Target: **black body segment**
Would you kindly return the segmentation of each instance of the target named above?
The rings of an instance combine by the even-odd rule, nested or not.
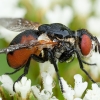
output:
[[[63,25],[59,23],[55,23],[51,24],[44,24],[40,26],[39,27],[39,31],[42,32],[47,33],[47,35],[53,38],[56,38],[57,37],[62,39],[66,37],[71,37],[72,35],[72,33],[70,29],[64,25]]]

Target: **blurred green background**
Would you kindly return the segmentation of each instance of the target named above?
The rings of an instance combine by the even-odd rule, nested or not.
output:
[[[24,18],[31,21],[38,22],[42,24],[47,23],[53,23],[55,22],[64,24],[70,28],[70,29],[75,30],[79,29],[84,28],[88,29],[93,34],[99,37],[100,27],[99,29],[100,23],[100,13],[99,9],[100,5],[100,0],[18,0],[20,1],[16,0],[18,1],[12,5],[16,7],[15,8],[23,9],[24,10],[24,14],[22,16],[18,15],[17,17],[23,17]],[[88,81],[91,85],[91,81],[90,80],[80,68],[78,62],[76,58],[75,58],[73,62],[69,63],[63,62],[65,63],[58,63],[60,75],[70,84],[74,87],[74,78],[73,78],[75,74],[81,74],[84,79],[84,81]],[[38,63],[33,60],[31,60],[31,63],[29,71],[27,75],[27,77],[31,79],[32,81],[32,85],[41,84],[40,71]],[[7,72],[11,72],[15,69],[9,67],[7,63],[6,56],[6,54],[0,54],[0,75],[1,75]],[[8,34],[4,32],[6,35],[4,36],[2,32],[0,34],[0,48],[4,48],[8,46],[10,42],[11,41],[9,37],[6,37],[7,35]],[[63,98],[60,91],[58,82],[56,76],[55,79],[56,87],[52,90],[54,90],[54,95],[61,100]],[[15,17],[13,13],[7,11],[10,10],[6,8],[6,4],[5,6],[4,4],[4,9],[6,9],[6,11],[7,15],[1,16],[3,13],[4,15],[3,8],[2,10],[0,15],[0,17]],[[90,66],[84,65],[85,68],[91,76],[95,81],[100,81],[99,77],[95,77],[91,72],[90,70]],[[22,70],[12,75],[11,76],[14,81],[23,73],[23,68]],[[9,0],[8,7],[10,7],[12,6],[9,6],[12,0]],[[4,1],[0,1],[1,6],[3,2]],[[5,5],[7,1],[7,0],[5,0]],[[11,10],[15,10],[12,8],[11,8]],[[12,12],[16,12],[16,9],[15,11]],[[14,35],[13,32],[12,35]],[[93,63],[95,62],[90,62]]]

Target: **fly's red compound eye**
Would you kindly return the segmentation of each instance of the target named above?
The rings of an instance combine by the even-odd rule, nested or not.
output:
[[[86,56],[90,53],[92,44],[92,42],[89,36],[85,34],[81,36],[83,37],[82,38],[80,46],[81,52],[84,56]]]

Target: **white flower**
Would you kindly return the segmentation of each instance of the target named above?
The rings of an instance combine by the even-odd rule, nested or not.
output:
[[[15,90],[16,92],[20,92],[21,94],[21,96],[23,99],[26,98],[28,93],[30,92],[31,88],[31,80],[29,78],[27,81],[27,77],[22,77],[21,81],[16,82],[15,85]]]
[[[0,80],[2,84],[1,86],[5,88],[9,93],[9,94],[14,95],[15,93],[13,90],[13,82],[11,78],[7,75],[2,75],[1,77],[0,75]]]
[[[90,0],[73,0],[72,2],[73,8],[78,15],[82,17],[85,16],[86,16],[90,13],[92,8],[91,9],[92,5]]]
[[[76,100],[81,100],[83,99],[77,98],[73,99]]]
[[[25,17],[24,16],[26,12],[27,11],[23,8],[19,8],[18,5],[19,0],[0,0],[0,18],[3,17],[19,18]],[[5,38],[8,42],[12,40],[18,33],[9,31],[1,27],[0,30],[0,38]]]
[[[76,98],[73,100],[83,100],[80,98]]]
[[[64,93],[63,94],[65,99],[70,100],[82,100],[82,99],[78,97],[81,97],[87,86],[87,83],[86,82],[82,82],[82,77],[81,76],[77,74],[77,75],[74,76],[75,81],[75,85],[74,89],[70,87],[72,86],[68,85],[66,81],[62,78],[61,79],[63,85]]]
[[[53,64],[52,64],[48,61],[47,61],[43,63],[39,63],[40,69],[41,74],[42,73],[45,72],[49,73],[52,77],[55,75],[55,70]]]
[[[19,0],[0,0],[0,17],[21,17],[25,15],[26,10],[23,8],[19,8],[18,5]]]
[[[43,72],[41,75],[43,79],[43,85],[45,90],[47,91],[52,92],[53,84],[53,80],[49,73]]]
[[[35,86],[32,86],[32,90],[36,98],[39,100],[59,100],[55,98],[57,97],[53,96],[52,97],[53,93],[52,90],[53,86],[52,82],[53,84],[53,80],[50,74],[45,72],[42,73],[43,83],[44,88],[41,92],[40,89]]]
[[[21,97],[24,98],[26,98],[27,94],[30,92],[31,88],[31,83],[30,78],[28,81],[26,77],[22,77],[21,81],[16,82],[15,85],[15,90],[16,92],[20,92],[21,93]],[[7,75],[2,75],[1,77],[0,75],[0,80],[2,83],[2,85],[1,86],[5,88],[9,93],[9,94],[14,95],[15,93],[13,90],[13,84],[14,84],[11,78]]]
[[[73,100],[74,98],[75,92],[74,91],[67,83],[63,78],[59,78],[61,79],[64,91],[63,95],[65,99],[69,100]]]
[[[0,99],[1,100],[2,100],[1,96]]]
[[[92,33],[98,34],[99,36],[100,32],[100,26],[99,28],[100,24],[100,18],[99,17],[91,16],[87,21],[87,26],[88,30]]]
[[[100,0],[95,0],[94,5],[94,13],[98,16],[100,17]]]
[[[34,3],[32,3],[34,7],[34,5],[35,3],[35,6],[42,9],[46,9],[49,8],[50,4],[51,4],[52,0],[35,0],[33,1]],[[44,3],[39,3],[42,2]]]
[[[75,92],[75,97],[81,97],[83,93],[87,87],[88,83],[86,82],[82,82],[82,77],[78,74],[74,76],[75,82],[74,90]]]
[[[92,61],[92,63],[96,63],[98,65],[94,66],[90,66],[90,70],[92,74],[94,77],[95,78],[99,78],[100,72],[100,60],[99,62],[100,57],[99,53],[93,53],[92,56],[88,61],[91,63]]]
[[[35,96],[38,100],[49,100],[51,98],[52,94],[48,91],[47,92],[44,88],[40,93],[40,91],[36,86],[32,86],[32,90]]]
[[[92,90],[88,90],[83,99],[84,100],[100,100],[100,86],[99,88],[97,84],[92,84]]]
[[[67,6],[63,8],[62,8],[58,5],[56,5],[53,10],[48,11],[45,16],[46,16],[47,19],[49,23],[61,23],[67,25],[70,23],[73,17],[73,12],[71,7]]]

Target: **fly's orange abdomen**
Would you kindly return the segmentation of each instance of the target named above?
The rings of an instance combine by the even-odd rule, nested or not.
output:
[[[7,60],[9,65],[13,68],[18,68],[24,66],[27,62],[30,56],[33,54],[39,55],[40,52],[37,47],[32,47],[30,48],[25,48],[16,50],[7,54]],[[14,45],[20,43],[28,43],[32,40],[36,40],[38,36],[33,32],[35,31],[30,31],[28,32],[24,32],[18,35],[14,38],[10,44],[10,45]]]
[[[14,51],[15,52],[9,53],[8,52],[7,59],[7,60],[9,64],[11,67],[16,68],[23,66],[26,64],[31,54],[36,54],[37,56],[37,53],[38,49],[34,47],[29,49],[26,48]]]

